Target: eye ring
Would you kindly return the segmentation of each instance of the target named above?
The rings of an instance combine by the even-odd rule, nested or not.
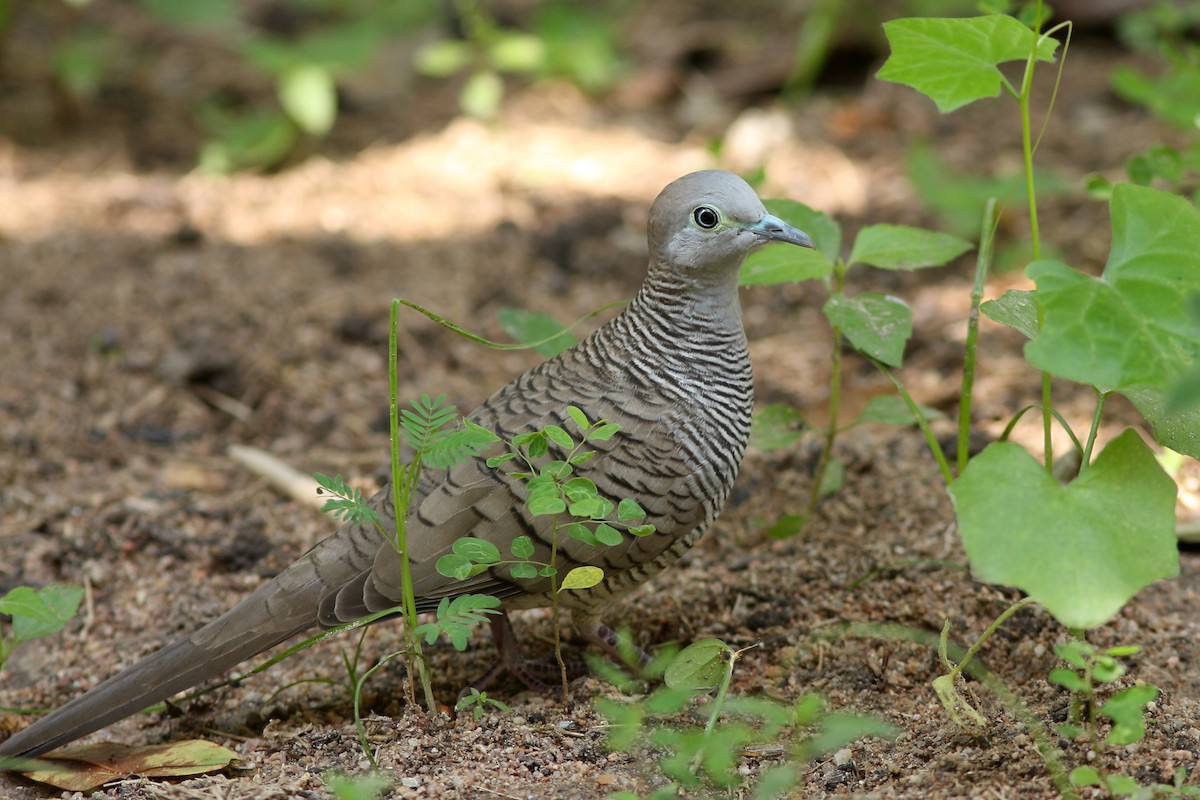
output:
[[[712,230],[719,224],[720,216],[718,212],[712,207],[705,205],[701,205],[693,210],[692,217],[697,226],[705,230]]]

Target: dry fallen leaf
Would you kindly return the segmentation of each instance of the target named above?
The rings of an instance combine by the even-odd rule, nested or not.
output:
[[[238,757],[233,751],[205,740],[185,740],[160,745],[136,746],[107,742],[64,749],[51,756],[40,758],[43,768],[22,773],[29,779],[71,791],[87,791],[132,775],[147,777],[177,777],[213,772],[224,768]]]

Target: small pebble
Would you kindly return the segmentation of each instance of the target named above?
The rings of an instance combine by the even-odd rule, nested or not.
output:
[[[850,762],[852,758],[852,752],[850,748],[844,748],[835,752],[832,759],[834,764],[839,767],[844,766]]]
[[[406,788],[415,789],[421,787],[421,782],[418,778],[412,777],[402,777],[399,781],[400,785]]]

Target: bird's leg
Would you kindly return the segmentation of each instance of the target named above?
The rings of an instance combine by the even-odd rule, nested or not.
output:
[[[557,661],[552,652],[541,658],[529,660],[524,657],[508,616],[502,613],[491,616],[490,621],[491,634],[500,658],[499,662],[480,678],[471,683],[474,688],[483,691],[506,672],[512,675],[528,688],[540,692],[560,692],[560,673]],[[580,675],[584,667],[582,662],[567,662],[572,671]]]

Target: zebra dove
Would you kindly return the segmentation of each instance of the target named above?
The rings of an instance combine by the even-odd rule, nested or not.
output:
[[[562,592],[560,599],[580,634],[611,649],[614,639],[600,618],[612,603],[668,566],[699,539],[720,511],[731,489],[748,442],[752,400],[751,369],[738,298],[738,274],[746,254],[771,241],[813,247],[810,237],[767,212],[750,186],[729,172],[701,171],[681,177],[664,188],[649,212],[649,274],[634,300],[617,316],[579,344],[517,377],[486,400],[469,418],[505,438],[565,421],[567,405],[579,406],[591,420],[605,419],[622,427],[580,470],[606,496],[638,499],[657,533],[642,537],[627,536],[620,546],[589,545],[571,538],[558,544],[559,574],[581,565],[601,566],[606,578],[592,589]],[[318,626],[333,626],[401,603],[400,557],[373,527],[348,522],[236,606],[191,635],[153,653],[0,744],[0,756],[34,756],[66,744],[213,677],[295,635]],[[535,560],[549,561],[549,518],[531,516],[525,506],[525,485],[500,468],[488,468],[484,455],[443,471],[426,470],[407,521],[411,568],[419,612],[433,611],[440,599],[474,592],[496,595],[505,611],[551,605],[549,578],[518,580],[496,568],[462,581],[441,576],[433,565],[462,536],[491,540],[504,554],[515,537],[528,534],[536,544]],[[520,675],[522,662],[506,617],[492,627],[503,662]],[[395,519],[390,486],[368,501],[387,520]]]

